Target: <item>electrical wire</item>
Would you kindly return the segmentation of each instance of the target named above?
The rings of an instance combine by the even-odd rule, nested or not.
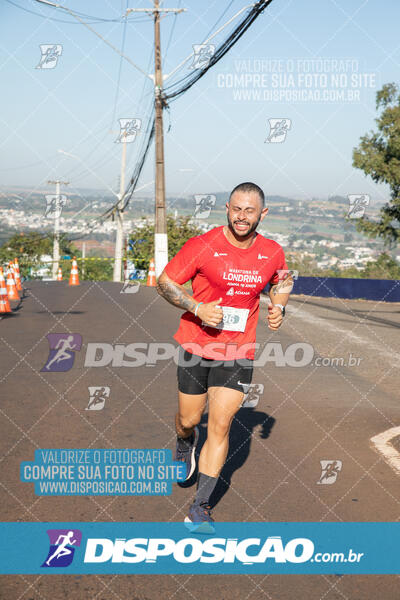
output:
[[[174,13],[174,20],[172,25],[168,42],[166,48],[163,60],[163,65],[164,65],[167,58],[168,51],[170,46],[173,35],[175,29],[178,13]],[[179,0],[178,10],[181,8],[182,0]]]
[[[196,71],[187,75],[183,78],[172,84],[163,90],[161,95],[164,106],[168,106],[168,102],[176,99],[185,93],[215,65],[223,58],[226,54],[239,40],[258,17],[273,0],[258,0],[255,5],[251,8],[225,41],[221,43],[203,68],[196,69]],[[138,160],[128,185],[122,197],[112,206],[99,217],[95,219],[85,237],[101,222],[114,215],[117,209],[124,211],[128,205],[136,188],[155,134],[155,124],[154,107],[153,105],[152,117],[149,121]],[[68,12],[102,39],[122,56],[138,68],[134,63],[119,51],[66,7],[59,7]],[[139,68],[143,74],[145,72]]]
[[[236,0],[231,0],[220,16],[204,38],[205,39],[207,39],[212,33],[216,28],[222,19],[235,1]]]
[[[273,0],[259,0],[247,13],[224,42],[220,44],[215,53],[204,68],[198,70],[194,73],[189,74],[177,82],[164,89],[161,96],[164,106],[168,106],[168,101],[176,99],[187,91],[216,64],[222,59],[225,55],[239,40],[258,17]],[[147,142],[142,153],[141,157],[136,166],[134,172],[122,198],[124,206],[120,207],[120,199],[116,204],[103,214],[104,217],[110,216],[115,213],[118,207],[123,211],[128,206],[138,182],[141,173],[155,132],[155,121],[153,117],[152,127],[147,137]]]
[[[112,128],[114,121],[116,112],[116,108],[118,100],[120,86],[122,67],[123,59],[123,55],[125,47],[127,21],[125,17],[124,22],[123,31],[121,45],[121,52],[118,72],[116,92],[114,101],[114,105],[111,122],[110,129]],[[126,10],[128,7],[128,0],[126,0]]]
[[[115,19],[103,18],[85,14],[78,11],[73,11],[78,15],[83,18],[89,19],[90,24],[102,23],[121,22],[126,17],[122,16]],[[10,4],[24,11],[34,15],[42,18],[45,16],[43,13],[39,13],[18,4],[12,0],[5,0]],[[47,20],[52,21],[64,23],[73,25],[77,25],[76,21],[70,20],[60,19],[52,17],[46,17]],[[147,19],[140,16],[134,16],[127,18],[128,22],[132,22],[139,23],[147,22]]]
[[[153,116],[153,120],[149,123],[144,140],[143,149],[140,158],[136,164],[135,168],[122,199],[117,202],[109,209],[103,213],[102,218],[108,218],[115,212],[117,208],[124,211],[129,204],[141,175],[155,132],[155,120]],[[122,206],[120,204],[121,200],[123,201]]]
[[[259,0],[249,11],[224,42],[220,44],[213,55],[209,59],[206,65],[202,68],[198,68],[192,73],[190,73],[181,79],[164,88],[163,93],[163,100],[167,102],[177,98],[187,91],[200,79],[216,64],[222,59],[225,55],[237,42],[244,34],[247,30],[258,17],[273,0]]]

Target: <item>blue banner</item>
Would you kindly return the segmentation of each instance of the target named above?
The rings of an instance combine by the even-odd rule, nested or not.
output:
[[[0,574],[165,574],[169,573],[180,574],[259,574],[268,573],[291,574],[400,574],[400,555],[399,550],[400,522],[368,523],[323,523],[319,522],[291,523],[277,522],[215,523],[215,531],[208,535],[190,532],[183,523],[140,523],[92,522],[59,523],[3,522],[0,526]]]
[[[302,294],[310,296],[323,297],[333,297],[345,299],[363,299],[390,302],[400,302],[400,281],[396,280],[372,279],[345,278],[325,277],[306,277],[300,276],[294,282],[293,294]]]

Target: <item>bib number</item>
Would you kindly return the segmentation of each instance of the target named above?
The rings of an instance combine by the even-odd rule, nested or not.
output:
[[[226,306],[222,306],[223,318],[221,322],[214,328],[220,329],[225,331],[229,331],[244,332],[246,325],[249,312],[249,309],[242,309],[231,307]],[[202,325],[206,325],[203,321]]]

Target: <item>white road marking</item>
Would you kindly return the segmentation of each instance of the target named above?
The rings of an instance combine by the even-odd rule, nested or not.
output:
[[[371,441],[377,451],[381,453],[388,464],[400,475],[400,451],[399,453],[389,441],[398,436],[400,436],[400,425],[389,429],[371,438]]]

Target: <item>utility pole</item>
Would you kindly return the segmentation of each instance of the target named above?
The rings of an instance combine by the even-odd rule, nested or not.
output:
[[[154,85],[155,95],[155,130],[156,164],[155,207],[155,262],[156,276],[160,275],[168,260],[168,244],[166,222],[165,189],[164,156],[163,125],[163,109],[165,105],[163,98],[163,82],[172,76],[180,69],[195,55],[194,51],[188,56],[168,74],[162,75],[160,31],[161,13],[179,13],[186,12],[187,8],[160,8],[160,0],[154,0],[154,8],[127,8],[126,16],[131,12],[144,13],[154,15],[155,74],[147,73],[131,59],[102,36],[70,9],[48,0],[35,0],[40,3],[64,10],[98,37],[113,50],[141,73],[151,79]],[[117,232],[116,255],[114,266],[114,281],[120,281],[121,271],[122,242],[119,242],[118,232],[122,232],[122,208],[124,190],[120,190],[119,199],[116,207],[110,214],[117,216]],[[263,11],[273,0],[258,0],[243,7],[224,24],[220,27],[201,44],[207,44],[231,23],[242,13],[259,5]],[[121,250],[117,253],[118,243]]]
[[[130,12],[141,12],[152,13],[154,18],[154,38],[155,74],[150,78],[154,81],[155,123],[155,233],[155,270],[157,278],[161,273],[168,262],[168,245],[165,194],[164,138],[163,133],[163,112],[164,104],[162,96],[163,86],[162,64],[160,30],[160,25],[161,13],[178,13],[183,12],[187,9],[169,8],[160,8],[160,4],[159,0],[154,0],[154,8],[150,9],[127,9],[127,14]]]
[[[155,176],[156,180],[155,189],[155,267],[156,277],[158,277],[168,262],[168,248],[167,225],[165,199],[165,176],[164,153],[163,118],[163,107],[162,90],[163,86],[161,48],[160,31],[160,23],[159,0],[154,0],[154,12],[155,72],[154,80],[155,86],[155,164],[156,169]]]
[[[81,274],[82,280],[84,279],[85,271],[85,267],[86,249],[86,243],[87,242],[83,241],[82,246],[82,259]]]
[[[121,136],[122,138],[122,154],[121,163],[120,182],[119,201],[117,206],[115,215],[117,228],[116,232],[115,255],[113,275],[113,282],[121,282],[122,259],[124,234],[123,229],[123,198],[125,190],[126,150],[127,143],[126,138],[126,132],[124,129]]]
[[[55,211],[54,238],[53,241],[53,255],[52,278],[54,280],[56,280],[59,266],[60,255],[59,248],[60,224],[60,184],[67,185],[70,183],[57,180],[50,180],[48,184],[56,184]]]

